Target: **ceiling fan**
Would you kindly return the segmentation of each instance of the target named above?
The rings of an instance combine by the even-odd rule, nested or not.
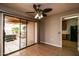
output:
[[[43,9],[39,8],[42,6],[39,4],[33,4],[34,12],[25,12],[28,13],[36,13],[35,18],[36,19],[40,19],[44,17],[46,17],[48,12],[52,11],[52,8],[47,8]]]

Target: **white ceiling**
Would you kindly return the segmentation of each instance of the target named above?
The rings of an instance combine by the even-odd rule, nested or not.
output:
[[[42,3],[41,6],[42,9],[47,8],[52,8],[54,10],[48,13],[48,15],[50,15],[64,12],[69,10],[73,10],[79,8],[79,4],[77,3],[72,4],[74,3]],[[34,11],[33,6],[33,4],[31,3],[4,3],[6,4],[1,4],[3,5],[10,8],[17,10],[24,13],[30,11],[28,12],[33,11]],[[36,14],[27,14],[33,16]]]

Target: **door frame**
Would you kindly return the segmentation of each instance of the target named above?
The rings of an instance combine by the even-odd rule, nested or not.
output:
[[[62,42],[63,44],[62,39],[62,24],[63,18],[67,17],[78,16],[78,24],[77,22],[78,26],[78,32],[79,32],[79,13],[73,13],[75,14],[71,14],[63,16],[60,17],[60,36],[59,34],[60,38],[58,39],[61,39],[61,47],[63,47],[62,44],[63,46]],[[77,49],[79,52],[79,33],[78,33],[78,38],[77,45]]]

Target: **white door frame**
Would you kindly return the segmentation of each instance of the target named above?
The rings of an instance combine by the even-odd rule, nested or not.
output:
[[[60,33],[61,45],[62,48],[62,24],[63,18],[68,17],[74,16],[78,16],[78,24],[77,22],[78,26],[78,33],[79,31],[79,13],[74,13],[76,14],[71,14],[64,16],[60,17]],[[78,34],[78,40],[77,45],[78,47],[77,48],[79,52],[79,32]]]

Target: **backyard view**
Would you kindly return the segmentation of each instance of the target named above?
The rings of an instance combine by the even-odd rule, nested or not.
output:
[[[7,54],[14,51],[19,50],[20,46],[22,48],[26,47],[26,24],[23,24],[23,21],[21,24],[20,21],[21,20],[13,18],[13,21],[12,18],[6,17],[5,22],[5,54]],[[19,45],[21,42],[21,46]],[[16,21],[16,22],[15,23],[15,21]]]

